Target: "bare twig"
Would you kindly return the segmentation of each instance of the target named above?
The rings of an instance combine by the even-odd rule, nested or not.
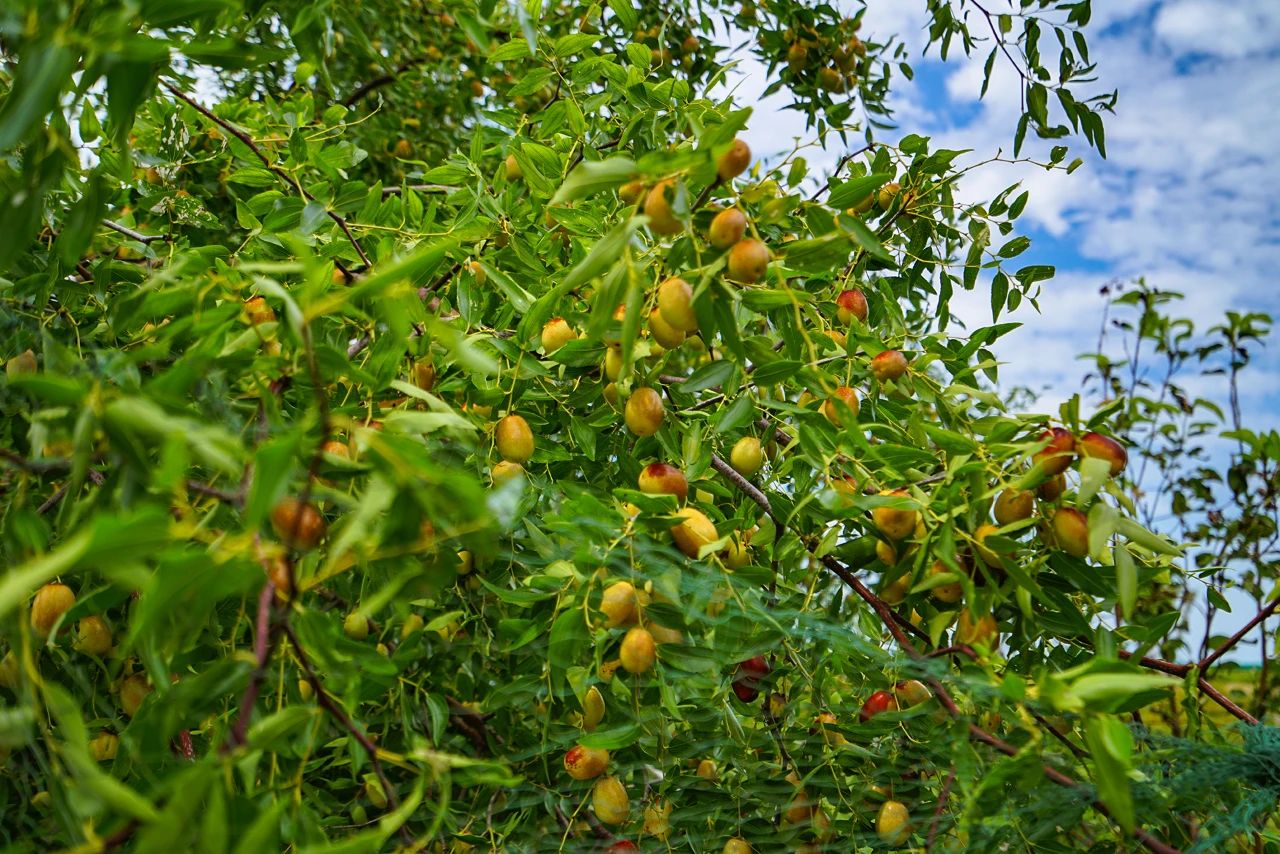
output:
[[[264,585],[258,597],[254,647],[255,655],[255,667],[241,700],[237,717],[227,741],[221,750],[224,754],[246,743],[248,726],[260,689],[270,655],[274,647],[274,634],[272,620],[273,603],[275,588],[269,579]]]
[[[158,241],[167,241],[171,239],[169,234],[147,235],[116,222],[103,219],[102,224],[108,228],[126,236],[133,240],[146,244]]]
[[[374,91],[392,83],[402,74],[412,68],[422,64],[427,61],[427,57],[423,56],[407,60],[396,67],[393,71],[376,77],[360,86],[344,99],[342,103],[347,107],[352,106]]]
[[[1239,641],[1280,607],[1280,598],[1277,598],[1258,612],[1255,616],[1211,653],[1203,658],[1197,665],[1201,671],[1205,670],[1236,645]]]
[[[956,768],[952,766],[949,771],[939,795],[938,802],[930,823],[926,843],[926,852],[931,851],[936,840],[940,819],[947,806],[950,792],[956,776]]]

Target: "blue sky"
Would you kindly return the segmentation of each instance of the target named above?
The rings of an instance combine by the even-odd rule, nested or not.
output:
[[[1058,277],[1044,284],[1039,313],[1026,307],[1012,316],[1025,326],[1001,342],[1002,385],[1022,385],[1040,392],[1039,411],[1055,413],[1058,403],[1080,390],[1085,365],[1076,358],[1095,347],[1104,303],[1098,292],[1105,282],[1144,276],[1151,285],[1186,294],[1179,311],[1207,329],[1228,311],[1265,311],[1280,318],[1280,157],[1280,2],[1276,0],[1095,0],[1089,35],[1091,58],[1099,64],[1096,91],[1120,90],[1116,115],[1107,117],[1107,161],[1077,142],[1070,155],[1084,157],[1085,165],[1070,176],[1027,165],[993,164],[967,177],[960,194],[970,201],[987,199],[1017,181],[1032,194],[1018,228],[1034,242],[1017,263],[1047,263],[1058,268]],[[869,0],[863,31],[870,38],[896,32],[914,53],[915,81],[898,80],[893,103],[901,133],[887,132],[880,137],[891,142],[910,132],[932,136],[935,147],[973,150],[973,161],[1003,149],[1008,156],[1020,107],[1017,75],[999,61],[987,97],[978,100],[985,50],[968,60],[954,56],[949,63],[921,59],[927,20],[924,0]],[[1280,427],[1280,337],[1273,333],[1241,390],[1245,424],[1258,431]],[[800,115],[781,109],[785,101],[777,98],[757,100],[748,138],[757,154],[766,157],[787,151],[795,137],[807,137]],[[990,322],[989,295],[983,287],[959,296],[952,309],[975,326]],[[1226,388],[1218,380],[1184,379],[1189,393],[1224,401]],[[738,95],[749,103],[763,87],[763,69],[747,65]],[[1253,615],[1252,605],[1242,602],[1214,626],[1229,630]],[[1044,155],[1049,145],[1030,139],[1024,155]],[[990,0],[988,10],[1005,11],[1004,0]],[[832,164],[841,152],[830,151],[826,163]]]

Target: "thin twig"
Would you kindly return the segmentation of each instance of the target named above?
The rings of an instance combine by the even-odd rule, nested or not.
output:
[[[158,241],[167,241],[171,239],[169,234],[147,235],[116,222],[103,219],[102,224],[108,228],[126,236],[138,242],[148,244]]]
[[[241,700],[237,717],[230,734],[222,749],[224,754],[244,745],[247,740],[247,730],[271,653],[274,648],[274,634],[272,622],[273,603],[275,588],[269,579],[264,585],[258,597],[254,647],[255,655],[255,667]]]
[[[936,840],[940,819],[947,805],[950,792],[956,776],[956,770],[953,765],[949,770],[947,777],[940,792],[937,805],[930,823],[926,843],[926,852],[931,851]]]
[[[1233,647],[1260,623],[1266,619],[1280,607],[1280,598],[1277,598],[1258,612],[1255,616],[1211,653],[1202,659],[1197,666],[1201,671],[1205,670]]]
[[[272,161],[259,147],[247,133],[221,118],[168,82],[161,83],[172,94],[237,138],[252,151],[268,170],[298,190],[301,195],[310,202],[317,199],[291,175]],[[367,269],[372,263],[353,233],[344,217],[334,211],[324,204],[326,214],[341,229]],[[339,269],[350,278],[349,272],[340,262],[334,261]]]
[[[402,74],[410,69],[427,61],[427,57],[423,56],[407,60],[396,67],[393,71],[379,76],[360,86],[344,99],[342,103],[347,107],[352,106],[374,91],[392,83]]]

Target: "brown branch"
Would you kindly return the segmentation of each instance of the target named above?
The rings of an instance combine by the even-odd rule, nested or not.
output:
[[[221,501],[238,506],[244,502],[241,495],[229,492],[199,481],[188,480],[185,487],[190,491],[202,495],[215,498]]]
[[[463,732],[471,742],[478,755],[486,757],[492,755],[487,740],[488,731],[482,716],[478,713],[464,705],[454,697],[446,695],[446,699],[450,712],[450,722]]]
[[[295,181],[294,177],[276,164],[264,153],[247,133],[221,118],[168,82],[161,83],[172,94],[237,138],[251,150],[268,170],[298,190],[301,195],[309,201],[317,201],[315,196]],[[341,229],[367,269],[372,263],[357,240],[344,217],[324,205],[326,215]],[[341,263],[335,260],[335,264],[350,280],[351,274]]]
[[[288,639],[304,672],[304,676],[313,689],[318,704],[335,719],[341,727],[349,733],[365,751],[392,809],[398,807],[399,801],[384,770],[375,745],[363,731],[352,720],[326,690],[291,624],[286,620],[281,625],[282,631]]]
[[[228,738],[221,751],[224,755],[246,743],[249,721],[258,696],[269,658],[274,646],[274,632],[271,617],[272,617],[275,588],[269,579],[264,585],[258,598],[254,648],[255,652],[255,667],[241,700],[236,721]]]
[[[1136,658],[1132,653],[1120,649],[1117,654],[1120,658],[1132,661],[1136,660],[1141,666],[1175,676],[1184,677],[1190,672],[1192,665],[1180,664],[1162,659],[1147,657]]]
[[[940,819],[947,805],[950,792],[956,776],[956,768],[952,766],[940,792],[938,802],[929,826],[926,843],[926,852],[932,851],[936,839]]]
[[[459,188],[456,187],[437,184],[412,184],[405,187],[397,186],[385,187],[381,190],[383,197],[400,194],[406,190],[427,193],[449,193]]]
[[[428,57],[423,56],[407,60],[396,67],[393,71],[379,76],[361,85],[343,100],[342,104],[347,107],[352,106],[374,91],[392,83],[402,74],[410,69],[426,62]]]
[[[1204,657],[1197,665],[1201,671],[1205,670],[1233,647],[1260,623],[1273,614],[1280,605],[1280,598],[1277,598],[1264,608],[1259,611],[1252,619],[1226,640],[1215,650],[1210,654]]]
[[[1202,692],[1233,716],[1246,723],[1253,725],[1258,723],[1258,719],[1225,696],[1205,678],[1201,676],[1196,683]]]

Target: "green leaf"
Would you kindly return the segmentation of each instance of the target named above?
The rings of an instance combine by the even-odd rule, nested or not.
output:
[[[633,179],[636,174],[636,163],[628,157],[617,156],[598,161],[583,161],[569,175],[553,197],[550,204],[558,205],[617,187]]]
[[[827,201],[829,206],[836,209],[844,209],[852,207],[863,201],[871,194],[893,178],[893,173],[879,172],[864,176],[833,186]]]
[[[21,52],[7,96],[0,110],[0,151],[7,151],[26,138],[31,130],[56,107],[59,96],[70,81],[70,77],[76,63],[76,57],[66,43],[54,43],[28,47]]]
[[[1128,774],[1131,768],[1133,743],[1132,736],[1127,727],[1115,718],[1099,715],[1090,715],[1085,721],[1085,736],[1094,764],[1094,776],[1099,798],[1107,807],[1114,819],[1126,833],[1132,833],[1135,826],[1135,819],[1130,780]]]
[[[733,374],[736,368],[735,362],[728,360],[716,360],[704,366],[696,371],[683,383],[679,387],[681,392],[690,393],[719,386],[726,382]]]

